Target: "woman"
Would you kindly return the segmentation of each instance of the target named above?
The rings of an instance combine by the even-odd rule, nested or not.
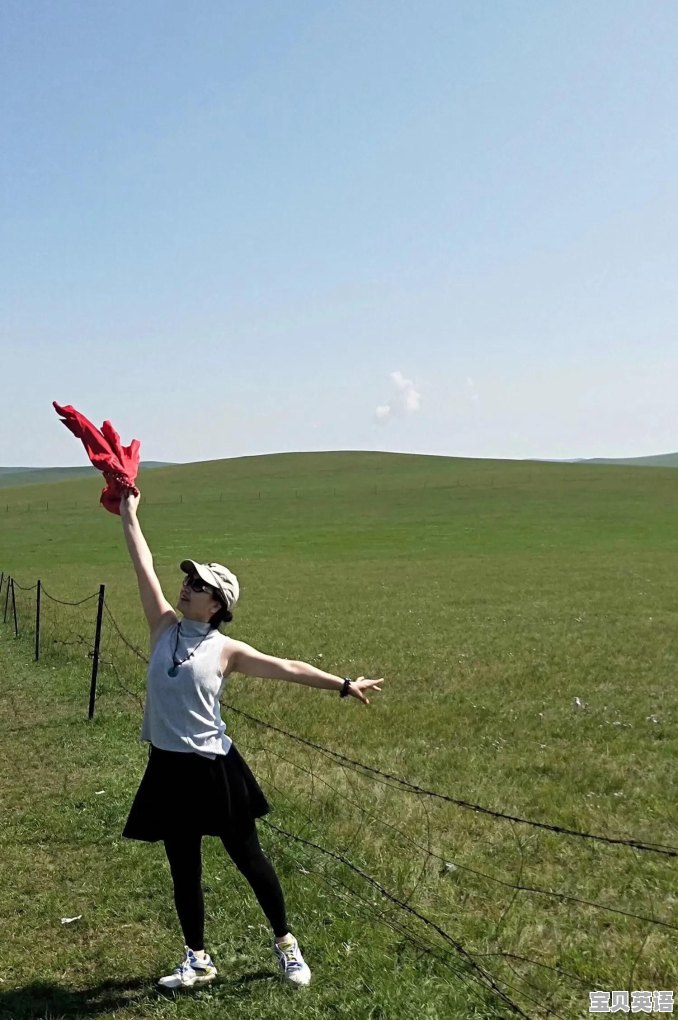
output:
[[[175,904],[185,943],[185,956],[179,967],[158,982],[164,988],[184,988],[213,982],[218,973],[204,946],[204,909],[201,882],[201,836],[218,835],[232,860],[250,884],[272,928],[274,950],[284,977],[296,986],[309,984],[311,973],[288,926],[283,895],[277,875],[259,845],[255,819],[269,812],[269,805],[254,776],[233,745],[220,714],[220,696],[228,676],[235,671],[250,676],[284,680],[335,691],[369,705],[365,690],[380,691],[381,680],[339,678],[304,662],[286,660],[263,654],[248,644],[227,638],[217,628],[230,620],[240,592],[237,577],[223,565],[184,560],[180,566],[185,575],[175,609],[166,599],[154,570],[152,556],[137,519],[139,496],[129,493],[121,499],[121,516],[124,534],[137,577],[142,605],[149,628],[151,653],[149,662],[142,739],[150,743],[149,761],[122,834],[128,838],[153,842],[163,840],[173,881]]]

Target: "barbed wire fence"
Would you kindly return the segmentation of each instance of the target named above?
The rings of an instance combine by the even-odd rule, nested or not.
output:
[[[627,926],[623,938],[639,937],[638,961],[651,933],[670,937],[678,928],[670,919],[627,909],[535,883],[523,878],[535,861],[533,837],[523,838],[521,832],[529,831],[549,840],[567,840],[588,847],[588,866],[606,867],[602,853],[621,852],[652,859],[658,866],[678,858],[678,847],[644,840],[586,832],[499,811],[428,788],[310,740],[226,702],[223,707],[240,721],[253,767],[276,796],[283,816],[292,820],[297,831],[262,819],[288,866],[313,876],[351,909],[389,928],[417,958],[427,958],[462,981],[467,995],[488,1005],[488,995],[501,1011],[523,1017],[565,1017],[583,988],[604,988],[609,979],[588,970],[585,978],[558,964],[527,931],[530,925],[511,920],[519,903],[534,902],[530,921],[541,912],[552,927],[564,913],[578,907],[587,919],[602,917],[601,930],[608,931],[613,919]],[[0,572],[0,610],[8,637],[31,639],[35,660],[69,661],[89,678],[87,717],[91,720],[102,697],[123,697],[143,711],[147,656],[123,631],[106,600],[105,586],[79,600],[56,599],[39,581],[27,586]],[[490,847],[497,860],[494,871],[469,862],[467,849],[454,847],[460,812],[468,813],[476,842]],[[462,924],[477,944],[472,948],[461,943],[449,930]],[[509,826],[510,840],[494,835],[497,826]],[[498,867],[513,869],[514,882],[496,872]],[[572,861],[565,859],[565,877]],[[83,715],[86,686],[82,683]]]

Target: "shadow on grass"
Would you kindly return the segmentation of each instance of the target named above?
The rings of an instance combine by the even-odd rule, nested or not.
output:
[[[154,989],[151,981],[131,978],[125,981],[106,981],[87,989],[76,990],[47,982],[37,982],[9,991],[0,991],[0,1020],[41,1020],[64,1017],[91,1017],[131,1006],[149,994]]]
[[[145,999],[172,998],[176,993],[159,990],[153,980],[131,978],[124,981],[106,981],[87,989],[76,990],[46,982],[36,982],[11,991],[0,991],[0,1020],[58,1020],[62,1018],[87,1018],[131,1007]],[[223,985],[243,989],[255,982],[276,980],[276,975],[269,971],[257,970],[229,980],[219,979],[209,987],[216,992]],[[178,994],[195,994],[190,989]]]

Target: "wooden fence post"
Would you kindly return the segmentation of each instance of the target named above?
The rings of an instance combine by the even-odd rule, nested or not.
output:
[[[94,715],[96,694],[96,687],[98,671],[103,612],[105,592],[105,585],[101,584],[99,591],[98,604],[95,637],[95,643],[92,655],[93,661],[90,689],[89,708],[88,719],[91,721]]]
[[[35,635],[35,661],[39,661],[40,649],[40,621],[41,599],[41,582],[38,578],[36,592],[36,612]]]

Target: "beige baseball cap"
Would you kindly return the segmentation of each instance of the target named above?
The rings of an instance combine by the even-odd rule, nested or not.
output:
[[[202,564],[192,560],[188,559],[181,562],[180,569],[187,574],[195,574],[219,592],[228,610],[232,610],[238,600],[240,591],[238,579],[235,574],[226,567],[217,563]]]

